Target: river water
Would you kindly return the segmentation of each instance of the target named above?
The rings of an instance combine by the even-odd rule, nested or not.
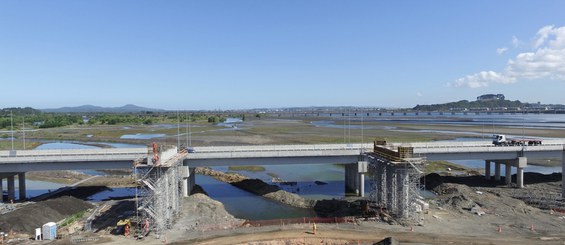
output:
[[[344,167],[340,165],[322,164],[312,164],[310,165],[264,165],[264,171],[255,172],[245,171],[232,171],[225,167],[215,167],[215,170],[237,172],[252,178],[257,178],[269,183],[275,184],[287,191],[295,193],[309,199],[322,199],[341,198],[345,197]],[[314,212],[310,210],[290,207],[255,195],[209,177],[196,175],[196,183],[202,186],[211,197],[222,202],[228,211],[238,218],[251,219],[269,219],[316,216]],[[412,115],[384,116],[369,118],[352,117],[351,120],[378,121],[397,121],[403,123],[449,124],[464,125],[481,125],[493,127],[500,125],[522,127],[540,127],[559,130],[565,128],[565,115],[500,115],[444,115],[418,116]],[[28,196],[36,196],[64,185],[48,182],[27,180]],[[79,142],[48,142],[35,149],[84,149],[97,148],[96,146],[84,145]],[[93,201],[99,201],[110,197],[129,196],[136,194],[134,188],[117,188],[115,189],[99,193],[89,198]],[[321,127],[344,128],[342,115],[321,121],[313,121],[312,126]],[[529,172],[537,172],[547,174],[555,172],[561,172],[561,167],[547,167],[530,165],[524,171]],[[480,169],[484,168],[484,161],[476,160],[461,160],[452,162],[468,167]],[[229,130],[238,130],[243,122],[239,120],[227,120],[222,126]],[[138,145],[100,142],[111,147],[143,147],[143,145]],[[455,139],[458,141],[469,140],[484,140],[485,135],[475,134],[476,139],[470,138]],[[125,137],[144,138],[158,136],[139,134]],[[106,174],[98,171],[86,171],[87,174],[100,175]],[[379,126],[383,129],[394,130],[399,130],[391,126]],[[286,183],[273,183],[274,176]],[[366,191],[370,188],[370,179],[366,178]],[[364,129],[370,129],[377,126],[364,125]],[[360,129],[361,125],[351,126]]]

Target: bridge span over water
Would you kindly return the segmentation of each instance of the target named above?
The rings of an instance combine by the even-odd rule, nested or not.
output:
[[[182,159],[184,166],[194,167],[244,165],[320,164],[339,164],[356,163],[364,160],[363,156],[373,151],[373,143],[364,144],[327,144],[305,145],[273,145],[251,146],[224,146],[194,147],[192,152]],[[45,150],[26,150],[0,151],[0,178],[7,178],[8,192],[13,194],[14,176],[19,175],[20,193],[25,193],[25,172],[34,171],[61,170],[82,170],[123,169],[132,168],[135,162],[146,162],[149,157],[148,148],[84,149]],[[527,158],[559,158],[564,159],[564,140],[545,140],[543,145],[535,146],[495,146],[489,141],[449,142],[432,142],[390,143],[383,147],[393,149],[400,147],[412,147],[414,156],[426,158],[428,160],[459,160],[480,159],[485,160],[485,172],[486,178],[491,179],[491,163],[495,163],[494,174],[495,180],[500,180],[500,164],[506,165],[507,170],[511,167],[517,167],[519,176],[527,165]],[[506,182],[510,180],[507,175],[511,172],[507,171]],[[565,160],[562,168],[565,169]]]
[[[103,169],[136,169],[136,173],[148,177],[138,180],[144,190],[138,208],[144,215],[143,219],[151,219],[156,233],[170,226],[175,214],[179,209],[181,196],[186,196],[190,193],[195,181],[194,168],[199,167],[240,165],[329,164],[345,164],[345,187],[363,196],[365,174],[371,171],[371,178],[377,189],[370,191],[376,195],[376,203],[384,207],[398,217],[409,217],[414,203],[418,201],[414,194],[414,183],[419,183],[420,166],[427,160],[457,160],[480,159],[485,161],[485,181],[501,181],[501,165],[506,167],[505,182],[510,185],[512,167],[517,168],[517,187],[523,187],[523,172],[527,165],[527,158],[562,158],[562,176],[565,171],[564,140],[545,140],[542,146],[495,146],[489,141],[459,142],[435,142],[391,143],[381,142],[361,144],[274,145],[193,147],[189,152],[178,151],[176,147],[160,150],[148,148],[86,149],[0,151],[0,179],[7,179],[8,200],[15,200],[15,176],[18,178],[20,199],[26,199],[25,173],[29,171]],[[563,179],[563,196],[565,196],[565,177]],[[494,176],[491,176],[492,168],[494,162]],[[5,190],[0,181],[0,190]]]

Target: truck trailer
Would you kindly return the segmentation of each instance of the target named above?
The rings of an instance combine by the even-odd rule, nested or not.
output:
[[[493,141],[492,143],[496,146],[526,146],[524,145],[531,146],[535,146],[543,144],[541,139],[516,138],[508,138],[504,135],[495,134],[497,135],[493,135]]]

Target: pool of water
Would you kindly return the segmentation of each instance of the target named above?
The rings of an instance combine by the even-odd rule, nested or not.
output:
[[[34,149],[39,150],[44,150],[63,149],[96,149],[100,147],[95,146],[66,142],[49,142],[51,143],[46,143],[38,146]]]
[[[310,209],[296,208],[261,197],[220,181],[208,176],[196,175],[196,183],[201,186],[208,193],[210,197],[223,203],[228,212],[238,218],[254,220],[276,219],[283,218],[314,217],[316,216],[315,212]]]
[[[121,136],[120,135],[120,139],[149,139],[165,137],[167,135],[165,134],[146,134],[139,133],[135,134],[125,134]]]
[[[322,199],[343,198],[345,195],[344,172],[344,167],[338,165],[328,164],[305,164],[301,165],[260,165],[266,170],[257,172],[243,171],[233,171],[228,169],[228,167],[213,167],[217,170],[227,172],[236,172],[249,177],[260,179],[267,183],[277,185],[282,189],[292,193],[295,193],[305,198],[317,200]],[[274,177],[270,175],[276,175],[277,178],[285,182],[293,182],[292,185],[273,182]],[[316,184],[315,181],[319,181],[326,184]]]
[[[65,186],[64,184],[42,181],[32,180],[26,179],[26,198],[28,198],[38,196],[49,192]],[[19,182],[16,176],[15,181],[15,196],[16,200],[19,200]],[[3,187],[6,191],[7,189],[7,179],[4,179],[3,183]]]

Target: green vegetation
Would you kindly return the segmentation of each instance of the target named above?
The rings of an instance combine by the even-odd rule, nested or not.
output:
[[[85,210],[80,212],[79,212],[72,215],[64,220],[63,221],[60,225],[60,227],[63,227],[73,223],[77,221],[78,220],[82,219],[87,210]]]
[[[466,109],[491,108],[519,108],[528,107],[530,104],[520,102],[519,100],[514,101],[506,100],[475,101],[462,100],[460,101],[441,104],[423,105],[418,105],[413,108],[413,110],[420,111],[447,111],[455,109],[461,110]]]
[[[265,171],[265,168],[262,166],[229,166],[228,169],[230,171],[243,171],[256,172],[260,172]]]

